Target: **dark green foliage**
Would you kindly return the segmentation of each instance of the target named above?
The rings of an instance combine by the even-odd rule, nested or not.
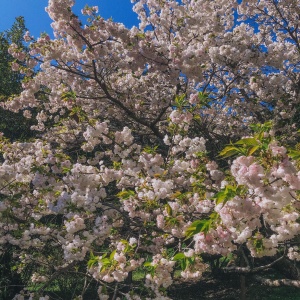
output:
[[[11,64],[15,59],[7,52],[11,43],[15,43],[20,47],[26,48],[23,45],[23,36],[26,31],[25,22],[23,17],[18,17],[12,27],[12,28],[4,32],[0,33],[0,101],[3,101],[14,95],[16,95],[20,93],[22,89],[21,83],[23,76],[18,73],[11,70]],[[17,292],[23,289],[24,274],[17,273],[16,266],[17,257],[14,257],[15,250],[13,246],[8,246],[0,255],[0,300],[12,299]],[[7,111],[0,107],[0,132],[3,132],[6,137],[12,140],[24,140],[30,138],[34,133],[30,129],[31,124],[27,119],[23,117],[22,112],[16,113]]]
[[[16,43],[19,47],[23,47],[22,43],[23,37],[27,29],[26,30],[24,19],[23,17],[18,17],[10,30],[0,33],[0,93],[1,97],[8,97],[14,94],[19,94],[21,91],[21,84],[22,76],[17,72],[13,72],[11,69],[11,64],[15,59],[8,53],[8,49],[11,43]]]
[[[23,36],[27,30],[25,24],[24,17],[17,17],[16,20],[11,29],[4,32],[0,33],[0,101],[3,101],[14,95],[18,95],[22,89],[21,82],[24,76],[11,70],[11,64],[15,59],[7,52],[11,43],[16,43],[20,48],[27,49],[23,44]],[[0,106],[0,131],[4,133],[6,137],[10,138],[12,140],[24,140],[33,136],[33,132],[30,131],[30,127],[32,123],[22,116],[22,112],[15,113],[5,110]]]
[[[14,269],[14,267],[13,248],[11,247],[4,252],[0,255],[0,299],[4,300],[7,299],[12,299],[17,292],[21,290],[22,290],[23,287],[22,282],[21,275],[17,273]]]

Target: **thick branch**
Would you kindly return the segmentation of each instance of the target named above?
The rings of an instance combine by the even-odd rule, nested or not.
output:
[[[258,282],[264,285],[271,286],[291,286],[295,287],[300,288],[300,280],[279,279],[275,280],[267,279],[257,275],[253,278]]]
[[[261,266],[254,268],[248,267],[250,266],[244,267],[237,267],[235,266],[231,267],[223,268],[223,272],[225,273],[229,273],[248,274],[253,274],[270,268],[287,256],[285,252],[282,256],[270,263],[266,265]]]

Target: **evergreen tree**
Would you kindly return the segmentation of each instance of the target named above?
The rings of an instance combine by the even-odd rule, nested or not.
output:
[[[27,50],[23,43],[23,36],[27,30],[24,18],[21,16],[16,18],[15,22],[10,29],[0,33],[0,101],[3,102],[11,97],[20,93],[22,89],[21,81],[24,76],[18,72],[12,70],[11,65],[15,59],[7,52],[10,44],[14,43],[19,47],[25,50]],[[32,136],[32,132],[30,130],[30,122],[25,118],[23,116],[22,112],[18,113],[15,113],[5,110],[0,105],[0,131],[4,133],[6,136],[12,140],[21,139],[23,140]]]

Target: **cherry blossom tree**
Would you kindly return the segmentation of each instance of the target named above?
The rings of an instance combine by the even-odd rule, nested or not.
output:
[[[145,0],[135,1],[133,8],[140,18],[140,26],[129,29],[122,24],[97,16],[97,7],[85,7],[81,13],[89,18],[85,26],[72,11],[73,0],[49,0],[47,11],[53,20],[54,40],[45,34],[35,41],[28,31],[24,37],[30,44],[30,53],[25,53],[13,43],[9,51],[16,59],[12,66],[25,75],[20,95],[3,104],[6,110],[22,111],[25,117],[35,119],[36,123],[32,128],[40,133],[29,142],[9,142],[3,135],[1,141],[2,161],[0,167],[1,211],[0,250],[13,244],[20,272],[26,268],[31,270],[30,286],[36,283],[36,296],[46,300],[46,288],[62,275],[75,274],[86,280],[78,296],[83,296],[89,282],[97,283],[99,299],[167,299],[167,289],[174,281],[175,271],[185,280],[199,279],[216,259],[228,260],[229,256],[237,257],[235,266],[224,268],[226,272],[257,273],[283,260],[299,260],[299,191],[300,187],[298,131],[299,93],[299,23],[300,7],[298,1],[270,1]],[[145,272],[143,287],[132,278],[136,272]],[[14,299],[24,299],[26,289]]]

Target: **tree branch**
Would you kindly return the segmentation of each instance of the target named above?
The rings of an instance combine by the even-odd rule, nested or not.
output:
[[[163,135],[159,131],[157,127],[152,124],[150,124],[144,120],[140,118],[139,118],[129,109],[120,101],[114,97],[112,97],[107,88],[107,87],[104,82],[101,81],[98,76],[95,61],[93,61],[93,66],[94,78],[105,94],[107,98],[126,113],[130,118],[139,123],[149,128],[158,138],[163,139]]]
[[[273,280],[261,277],[257,275],[253,277],[256,281],[264,285],[271,286],[291,286],[295,287],[300,288],[300,280],[281,279]]]
[[[236,266],[224,268],[222,269],[224,273],[229,273],[248,274],[253,274],[270,268],[283,259],[286,255],[286,250],[283,255],[277,259],[270,263],[266,265],[261,266],[254,268],[249,267],[251,266],[243,267],[236,267]]]

